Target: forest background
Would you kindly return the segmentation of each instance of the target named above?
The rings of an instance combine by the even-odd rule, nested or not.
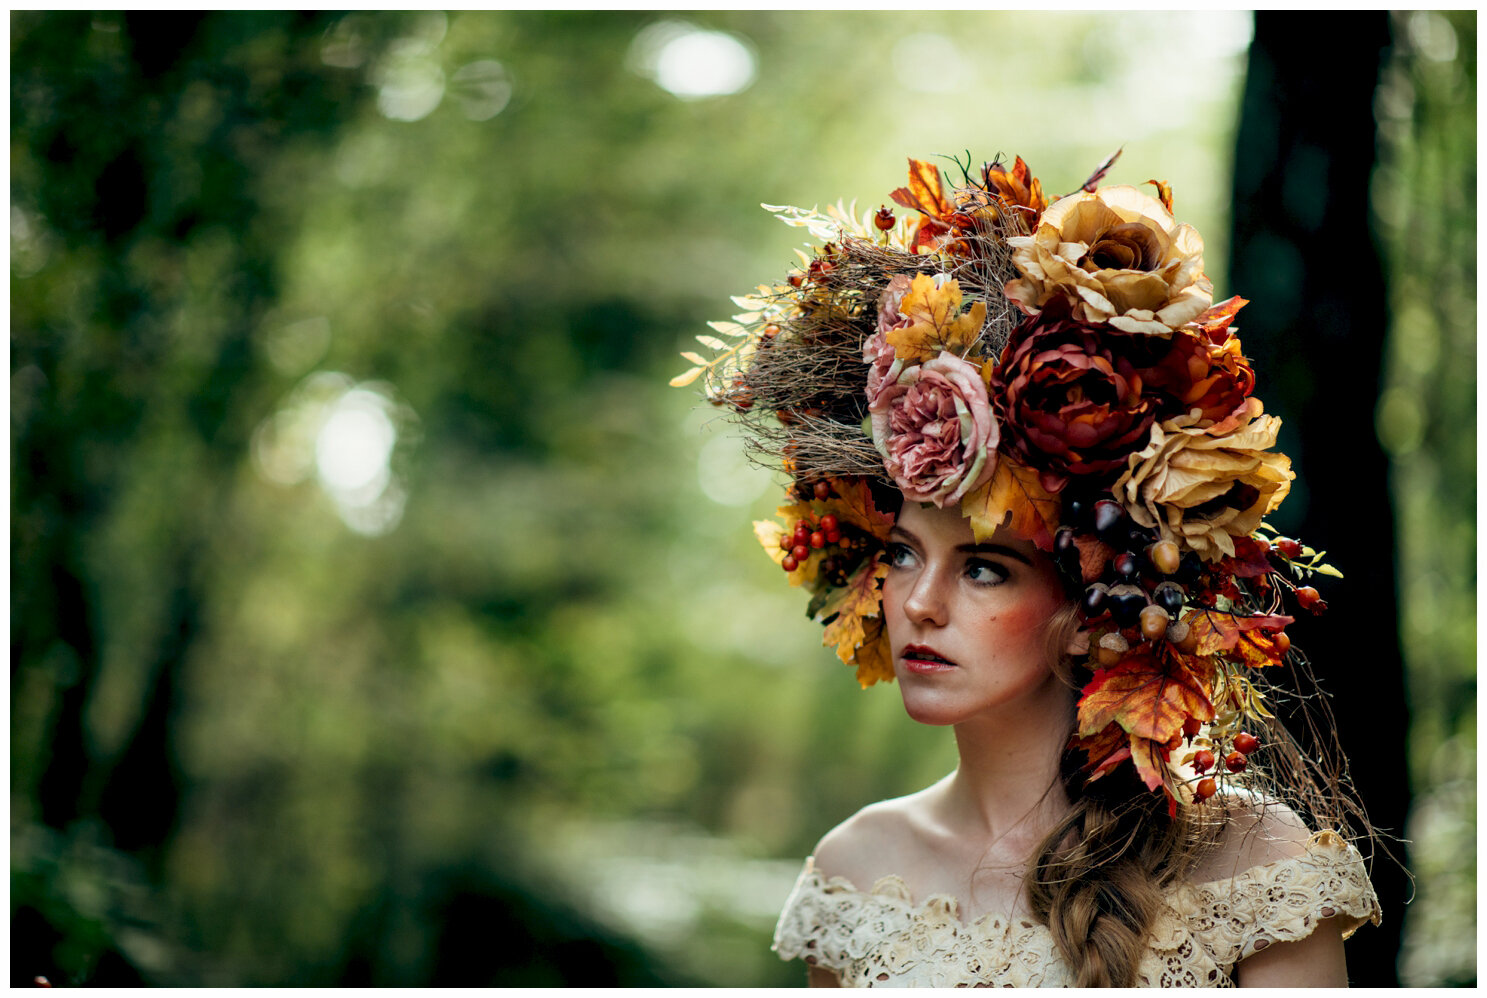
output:
[[[1355,983],[1466,984],[1475,982],[1476,14],[694,13],[11,14],[11,982],[158,985],[791,984],[804,976],[767,952],[774,917],[815,838],[865,802],[922,787],[954,765],[948,734],[908,723],[891,688],[859,693],[753,539],[748,520],[771,513],[775,483],[692,393],[666,388],[690,339],[732,311],[727,298],[785,274],[798,238],[757,205],[886,202],[911,157],[1023,155],[1051,192],[1069,191],[1119,146],[1112,182],[1169,181],[1179,217],[1203,231],[1218,295],[1253,299],[1239,325],[1302,478],[1276,525],[1330,552],[1347,577],[1329,588],[1325,623],[1298,637],[1333,696],[1359,791],[1402,868],[1380,851],[1373,865],[1387,920],[1349,948]]]

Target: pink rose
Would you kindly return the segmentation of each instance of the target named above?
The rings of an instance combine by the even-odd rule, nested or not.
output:
[[[979,368],[945,350],[939,356],[921,365],[908,367],[868,397],[874,443],[884,457],[886,469],[908,500],[949,506],[988,480],[995,468],[999,431]]]
[[[864,341],[863,350],[863,362],[870,365],[867,377],[867,396],[870,407],[876,404],[883,391],[897,380],[904,368],[904,363],[896,358],[894,347],[886,343],[886,335],[881,332],[873,335]]]
[[[865,340],[863,347],[863,362],[870,365],[867,388],[869,406],[875,404],[884,387],[898,378],[905,365],[895,357],[895,349],[886,342],[886,333],[912,325],[911,320],[901,314],[898,308],[913,283],[906,275],[894,275],[880,297],[876,333]]]
[[[911,324],[911,320],[899,311],[903,299],[912,287],[912,278],[901,274],[893,276],[880,296],[877,327],[877,332],[882,334],[891,330],[905,328]]]

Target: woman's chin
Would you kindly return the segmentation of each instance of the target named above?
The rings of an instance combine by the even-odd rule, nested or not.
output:
[[[953,725],[964,719],[965,712],[947,698],[942,696],[928,695],[921,691],[916,691],[900,683],[904,707],[909,717],[916,722],[928,725],[941,726]]]

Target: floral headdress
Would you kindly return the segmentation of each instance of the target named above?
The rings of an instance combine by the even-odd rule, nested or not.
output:
[[[1285,634],[1287,605],[1319,613],[1326,605],[1305,581],[1315,572],[1337,575],[1312,548],[1275,534],[1262,519],[1283,501],[1294,478],[1287,457],[1274,451],[1280,420],[1265,414],[1233,324],[1244,298],[1213,303],[1199,232],[1174,220],[1168,185],[1154,180],[1155,196],[1129,186],[1097,186],[1115,157],[1070,195],[1048,199],[1020,156],[1013,165],[960,166],[962,184],[948,188],[936,166],[911,159],[909,184],[890,195],[907,217],[885,206],[861,216],[839,204],[825,212],[763,206],[816,238],[785,282],[733,300],[745,311],[697,339],[715,355],[683,354],[694,366],[671,382],[679,387],[704,376],[709,400],[737,415],[759,460],[784,468],[792,481],[778,521],[756,522],[756,534],[770,555],[811,598],[808,611],[864,687],[894,676],[882,615],[883,554],[899,498],[961,509],[980,543],[1004,526],[1050,554],[1082,596],[1080,614],[1091,636],[1090,677],[1079,701],[1074,744],[1086,752],[1091,780],[1130,760],[1148,788],[1201,801],[1250,763],[1272,716],[1263,696],[1266,670],[1304,663]],[[1288,741],[1276,747],[1275,768],[1306,766]]]

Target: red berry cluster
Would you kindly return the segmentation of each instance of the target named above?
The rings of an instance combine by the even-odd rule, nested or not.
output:
[[[804,519],[798,520],[792,533],[782,534],[780,547],[787,552],[781,564],[783,569],[788,572],[795,571],[810,555],[813,549],[821,549],[827,545],[841,543],[842,537],[837,517],[828,513],[814,522]]]
[[[1248,766],[1248,756],[1257,751],[1260,745],[1259,739],[1255,735],[1241,731],[1233,737],[1233,750],[1225,758],[1223,764],[1225,769],[1233,774],[1243,771]],[[1192,762],[1193,770],[1201,776],[1215,765],[1215,754],[1208,749],[1200,749],[1194,755]],[[1199,781],[1194,791],[1194,799],[1198,802],[1208,799],[1216,792],[1217,784],[1214,777],[1205,777]]]

